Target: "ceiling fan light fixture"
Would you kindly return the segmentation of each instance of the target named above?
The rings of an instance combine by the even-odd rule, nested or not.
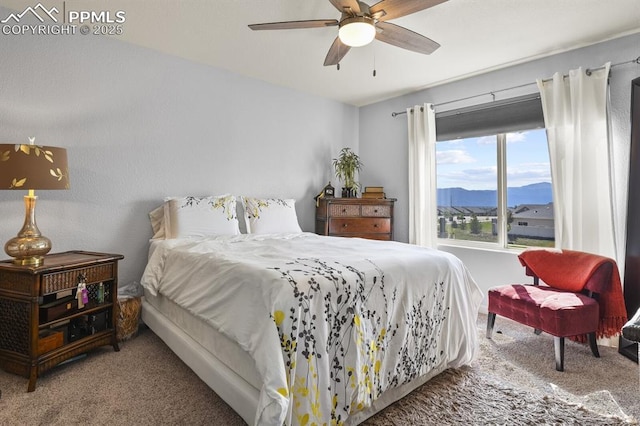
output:
[[[341,42],[350,47],[359,47],[367,45],[375,38],[376,32],[373,19],[365,16],[357,16],[343,19],[340,23],[339,34],[338,33]]]

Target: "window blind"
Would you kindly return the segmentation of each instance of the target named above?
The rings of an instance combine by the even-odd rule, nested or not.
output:
[[[448,111],[436,113],[436,141],[443,141],[461,138],[477,137],[544,127],[544,121],[540,95],[536,93],[529,95]]]

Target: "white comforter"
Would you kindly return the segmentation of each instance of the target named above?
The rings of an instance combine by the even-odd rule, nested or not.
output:
[[[146,291],[168,297],[235,341],[252,356],[263,381],[255,424],[342,424],[351,413],[369,406],[383,392],[431,372],[468,364],[477,351],[476,314],[483,295],[460,260],[447,253],[401,243],[318,236],[313,233],[280,235],[246,235],[159,241],[151,254],[141,282]]]

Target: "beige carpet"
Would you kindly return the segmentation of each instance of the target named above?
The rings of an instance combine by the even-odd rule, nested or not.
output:
[[[366,425],[413,425],[502,424],[517,425],[534,424],[603,425],[634,424],[640,414],[638,366],[611,348],[600,347],[601,359],[592,357],[588,347],[568,341],[565,356],[566,372],[555,372],[553,356],[553,341],[549,335],[536,336],[529,329],[498,317],[493,342],[484,338],[485,315],[478,320],[481,348],[480,357],[471,367],[444,372],[405,398],[367,421]],[[26,393],[27,379],[0,371],[0,425],[28,425],[107,424],[130,425],[163,424],[204,425],[243,425],[243,421],[203,383],[149,330],[143,330],[139,336],[122,344],[119,354],[107,347],[92,352],[88,357],[52,370],[39,379],[35,393]]]

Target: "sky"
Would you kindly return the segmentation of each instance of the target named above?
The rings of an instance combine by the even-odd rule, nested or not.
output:
[[[436,142],[437,170],[437,188],[459,187],[471,190],[497,190],[497,144],[495,136]],[[546,133],[545,128],[507,134],[507,187],[517,187],[542,182],[551,182],[551,178]]]

